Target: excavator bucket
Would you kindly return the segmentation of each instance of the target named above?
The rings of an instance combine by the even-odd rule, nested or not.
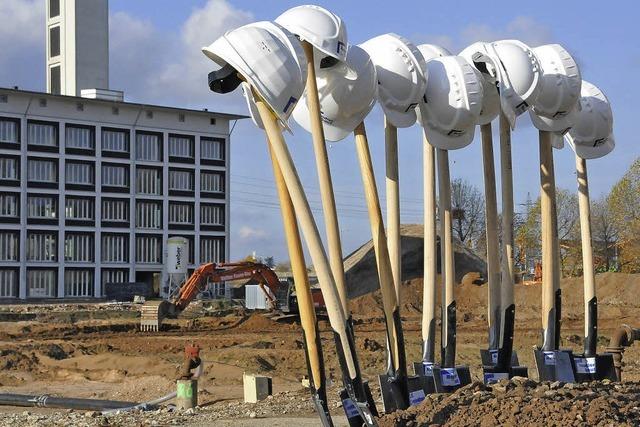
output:
[[[145,303],[141,308],[140,329],[141,331],[150,332],[158,332],[161,328],[163,320],[169,313],[171,304],[167,301],[151,301]]]

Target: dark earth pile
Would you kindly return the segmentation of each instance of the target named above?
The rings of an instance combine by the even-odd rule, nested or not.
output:
[[[640,426],[640,382],[613,383],[608,380],[586,384],[567,384],[560,382],[550,382],[539,383],[523,378],[515,378],[510,381],[504,380],[491,386],[487,386],[479,382],[473,383],[450,395],[440,394],[430,395],[419,405],[402,412],[397,412],[383,417],[380,421],[380,427],[415,427],[441,425],[454,426],[495,426],[499,425],[520,426]]]

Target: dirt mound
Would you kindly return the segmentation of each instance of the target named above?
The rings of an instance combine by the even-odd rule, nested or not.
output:
[[[266,317],[260,313],[253,313],[248,319],[241,323],[238,329],[245,331],[256,332],[267,331],[271,331],[278,328],[278,327],[283,326],[274,321]]]
[[[354,298],[376,291],[379,287],[373,242],[370,240],[345,258],[345,277],[348,290],[349,298]],[[401,225],[401,240],[402,280],[407,281],[423,277],[423,226],[419,224]],[[467,273],[474,272],[486,278],[486,265],[485,261],[454,238],[456,281],[460,282]],[[438,260],[438,265],[440,264],[439,253],[439,237],[437,246]]]
[[[38,357],[32,352],[29,354],[10,349],[3,350],[0,350],[0,371],[12,370],[19,371],[32,371],[37,370],[39,363]]]
[[[522,378],[516,378],[511,381],[504,380],[492,386],[487,386],[478,382],[465,387],[450,395],[440,394],[429,395],[422,403],[403,412],[397,412],[383,417],[380,421],[380,427],[415,427],[435,425],[460,426],[531,425],[614,425],[635,426],[640,425],[640,411],[637,406],[637,402],[640,397],[640,383],[625,383],[595,382],[588,384],[538,383]]]

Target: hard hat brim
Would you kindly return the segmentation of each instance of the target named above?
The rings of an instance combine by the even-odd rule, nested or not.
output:
[[[433,146],[439,149],[448,150],[456,150],[464,148],[473,142],[475,131],[475,125],[465,130],[464,133],[456,135],[445,135],[438,131],[430,127],[427,123],[423,128],[428,142]]]
[[[386,117],[391,124],[397,128],[406,128],[411,126],[415,124],[417,120],[417,114],[415,109],[411,109],[405,112],[398,112],[398,111],[386,108],[382,105],[384,113]]]
[[[576,155],[584,159],[595,159],[603,157],[611,152],[615,147],[615,139],[612,132],[604,142],[594,147],[594,146],[587,144],[576,144],[570,134],[568,133],[564,136],[568,143],[574,151]]]
[[[542,131],[557,132],[563,132],[572,127],[576,122],[580,111],[579,106],[579,102],[570,112],[563,116],[558,118],[551,118],[539,115],[532,109],[529,110],[529,114],[532,122],[537,129]]]

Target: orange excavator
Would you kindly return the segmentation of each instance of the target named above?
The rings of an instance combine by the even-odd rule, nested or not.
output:
[[[264,264],[251,262],[240,262],[236,263],[210,263],[204,264],[197,268],[180,288],[176,296],[169,300],[145,303],[142,307],[140,329],[144,331],[158,331],[166,317],[177,317],[191,302],[201,292],[205,291],[208,284],[237,280],[251,280],[256,281],[267,298],[271,310],[276,311],[282,310],[288,312],[297,311],[296,297],[292,293],[290,284],[281,282],[273,270]],[[324,305],[319,292],[314,294],[317,305]]]

